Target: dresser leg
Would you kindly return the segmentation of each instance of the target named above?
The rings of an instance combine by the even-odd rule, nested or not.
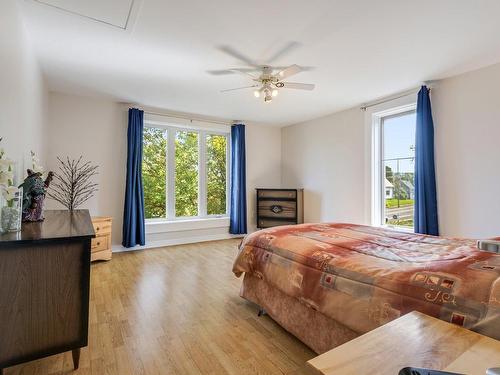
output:
[[[73,349],[72,352],[72,356],[75,370],[79,368],[80,353],[81,349],[82,348],[77,348],[79,349]]]

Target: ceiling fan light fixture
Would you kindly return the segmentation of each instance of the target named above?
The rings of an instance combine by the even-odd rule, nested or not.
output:
[[[289,78],[305,70],[310,70],[310,67],[306,69],[295,64],[285,67],[275,67],[268,65],[259,65],[239,52],[234,50],[226,46],[219,48],[224,52],[245,63],[249,67],[245,68],[238,68],[228,69],[221,71],[213,71],[215,75],[230,73],[235,73],[243,75],[252,79],[252,86],[239,87],[232,89],[221,90],[221,92],[226,92],[245,89],[252,88],[253,93],[256,98],[263,98],[265,103],[271,102],[273,98],[278,96],[280,89],[313,90],[316,85],[294,82],[283,82]],[[258,72],[255,74],[251,73]]]

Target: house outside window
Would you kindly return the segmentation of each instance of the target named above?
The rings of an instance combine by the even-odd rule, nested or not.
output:
[[[409,230],[413,230],[414,202],[415,197],[414,178],[416,113],[414,104],[379,112],[373,115],[374,161],[372,175],[374,179],[373,185],[374,195],[375,225],[379,225]]]

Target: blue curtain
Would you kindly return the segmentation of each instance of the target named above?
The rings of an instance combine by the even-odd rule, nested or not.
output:
[[[246,234],[247,230],[246,178],[245,134],[245,126],[242,124],[238,124],[231,127],[231,173],[230,196],[230,234]]]
[[[143,118],[144,112],[138,109],[129,109],[128,129],[127,138],[127,163],[126,186],[123,223],[123,236],[122,243],[124,247],[131,247],[145,244],[144,196],[142,182],[142,165],[143,143]]]
[[[415,232],[424,234],[435,235],[439,235],[435,172],[434,149],[434,128],[429,94],[429,90],[426,86],[422,86],[418,94],[416,122],[416,139],[415,162],[415,207],[414,218]]]

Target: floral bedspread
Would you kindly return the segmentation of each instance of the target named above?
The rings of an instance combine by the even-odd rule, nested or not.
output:
[[[247,236],[241,244],[232,271],[238,276],[245,272],[255,275],[290,296],[334,319],[359,333],[367,332],[410,311],[416,310],[500,340],[500,255],[478,250],[474,240],[458,239],[428,236],[360,225],[333,223],[324,223],[277,227],[259,231]]]

